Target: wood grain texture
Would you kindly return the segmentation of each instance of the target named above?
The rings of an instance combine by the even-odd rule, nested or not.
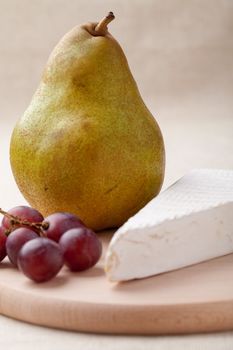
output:
[[[39,325],[69,330],[100,333],[125,334],[171,334],[205,332],[233,329],[233,280],[232,276],[233,264],[233,254],[196,265],[150,278],[117,284],[113,284],[107,281],[103,269],[103,258],[97,266],[83,273],[70,273],[65,267],[54,280],[41,284],[33,283],[11,266],[6,259],[0,266],[0,313],[20,320]],[[105,247],[111,235],[106,233],[102,237]]]

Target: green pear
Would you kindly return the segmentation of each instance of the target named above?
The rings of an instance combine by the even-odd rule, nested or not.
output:
[[[123,51],[118,43],[108,31],[107,25],[115,17],[111,11],[100,23],[90,23],[74,28],[63,37],[53,51],[44,70],[40,84],[28,108],[15,127],[11,140],[10,155],[12,170],[19,189],[30,204],[46,215],[59,211],[64,211],[76,214],[90,227],[96,230],[118,227],[139,210],[159,192],[164,178],[165,156],[163,139],[158,124],[143,102]]]

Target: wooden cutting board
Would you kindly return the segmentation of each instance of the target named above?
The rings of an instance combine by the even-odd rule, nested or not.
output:
[[[108,282],[105,277],[103,269],[103,258],[95,268],[81,273],[70,273],[65,267],[54,280],[41,284],[36,284],[29,280],[21,273],[12,267],[6,258],[0,265],[0,313],[20,320],[39,325],[70,330],[99,333],[128,334],[172,334],[216,331],[233,329],[233,254],[175,271],[140,280],[115,284]],[[111,237],[110,233],[101,235],[105,246]]]

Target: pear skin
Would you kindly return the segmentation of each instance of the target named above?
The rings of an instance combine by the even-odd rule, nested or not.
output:
[[[12,170],[19,189],[31,206],[36,208],[45,216],[55,212],[67,211],[78,215],[86,225],[97,231],[120,226],[159,193],[164,179],[165,155],[163,138],[158,124],[143,102],[134,79],[131,73],[125,56],[119,44],[107,30],[107,24],[115,17],[110,13],[100,23],[90,23],[74,28],[63,37],[51,54],[42,76],[41,82],[28,108],[16,125],[11,138],[10,155]]]

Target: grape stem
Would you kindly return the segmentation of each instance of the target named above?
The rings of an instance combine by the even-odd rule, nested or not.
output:
[[[0,209],[0,213],[9,219],[12,227],[13,228],[16,226],[25,226],[30,228],[35,229],[40,236],[45,236],[44,232],[42,231],[48,229],[49,225],[48,222],[42,221],[44,222],[38,223],[33,223],[26,220],[23,220],[18,217],[8,213],[1,208]],[[8,230],[6,230],[4,234],[9,235],[12,230],[10,229]]]

